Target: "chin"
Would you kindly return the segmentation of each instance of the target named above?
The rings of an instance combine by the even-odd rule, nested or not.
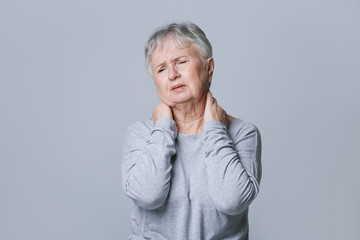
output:
[[[186,102],[192,99],[194,97],[191,94],[184,92],[180,94],[175,94],[171,96],[171,101],[174,102],[179,103]]]
[[[193,98],[189,97],[185,97],[185,96],[183,97],[177,97],[173,99],[172,98],[172,103],[177,104],[184,103],[189,101]]]

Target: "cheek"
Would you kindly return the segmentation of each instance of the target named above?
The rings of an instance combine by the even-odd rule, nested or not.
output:
[[[169,98],[168,86],[160,81],[156,81],[158,82],[155,82],[157,93],[160,99],[165,100]]]
[[[198,70],[196,72],[195,70],[191,76],[192,81],[191,82],[192,87],[195,95],[197,95],[201,94],[206,87],[206,80],[207,82],[206,76],[202,71]]]
[[[162,87],[161,89],[157,88],[157,94],[160,100],[166,104],[167,105],[171,107],[173,107],[175,104],[172,102],[171,95],[167,89],[166,87]]]
[[[161,93],[159,92],[164,92],[165,86],[162,80],[161,79],[158,79],[154,80],[155,85],[158,92]]]

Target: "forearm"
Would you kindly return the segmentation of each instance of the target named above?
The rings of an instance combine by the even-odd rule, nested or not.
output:
[[[174,122],[168,118],[158,119],[155,126],[151,130],[149,136],[142,140],[139,140],[138,145],[132,143],[132,147],[128,147],[124,152],[123,177],[124,175],[123,186],[124,190],[128,196],[134,200],[139,206],[148,209],[153,209],[161,206],[166,199],[169,192],[172,166],[171,163],[171,157],[175,152],[175,146],[176,128]]]
[[[232,139],[230,137],[225,125],[217,121],[209,121],[204,127],[205,161],[207,168],[209,192],[218,210],[230,215],[238,214],[245,210],[256,196],[259,190],[260,172],[261,167],[257,161],[256,151],[250,151],[242,154],[240,150],[237,150]]]

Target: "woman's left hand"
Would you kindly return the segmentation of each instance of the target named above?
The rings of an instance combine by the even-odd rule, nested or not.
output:
[[[224,109],[220,107],[217,103],[216,99],[213,97],[210,91],[208,91],[206,101],[206,103],[204,115],[204,122],[206,122],[212,120],[216,120],[223,123],[227,128],[228,122],[228,116]]]

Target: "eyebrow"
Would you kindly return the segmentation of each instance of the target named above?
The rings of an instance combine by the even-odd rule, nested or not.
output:
[[[187,56],[180,56],[178,57],[177,57],[171,60],[171,62],[173,62],[179,60],[180,58],[189,57]],[[161,63],[156,66],[156,69],[159,68],[159,67],[164,65],[166,63],[164,62]]]

